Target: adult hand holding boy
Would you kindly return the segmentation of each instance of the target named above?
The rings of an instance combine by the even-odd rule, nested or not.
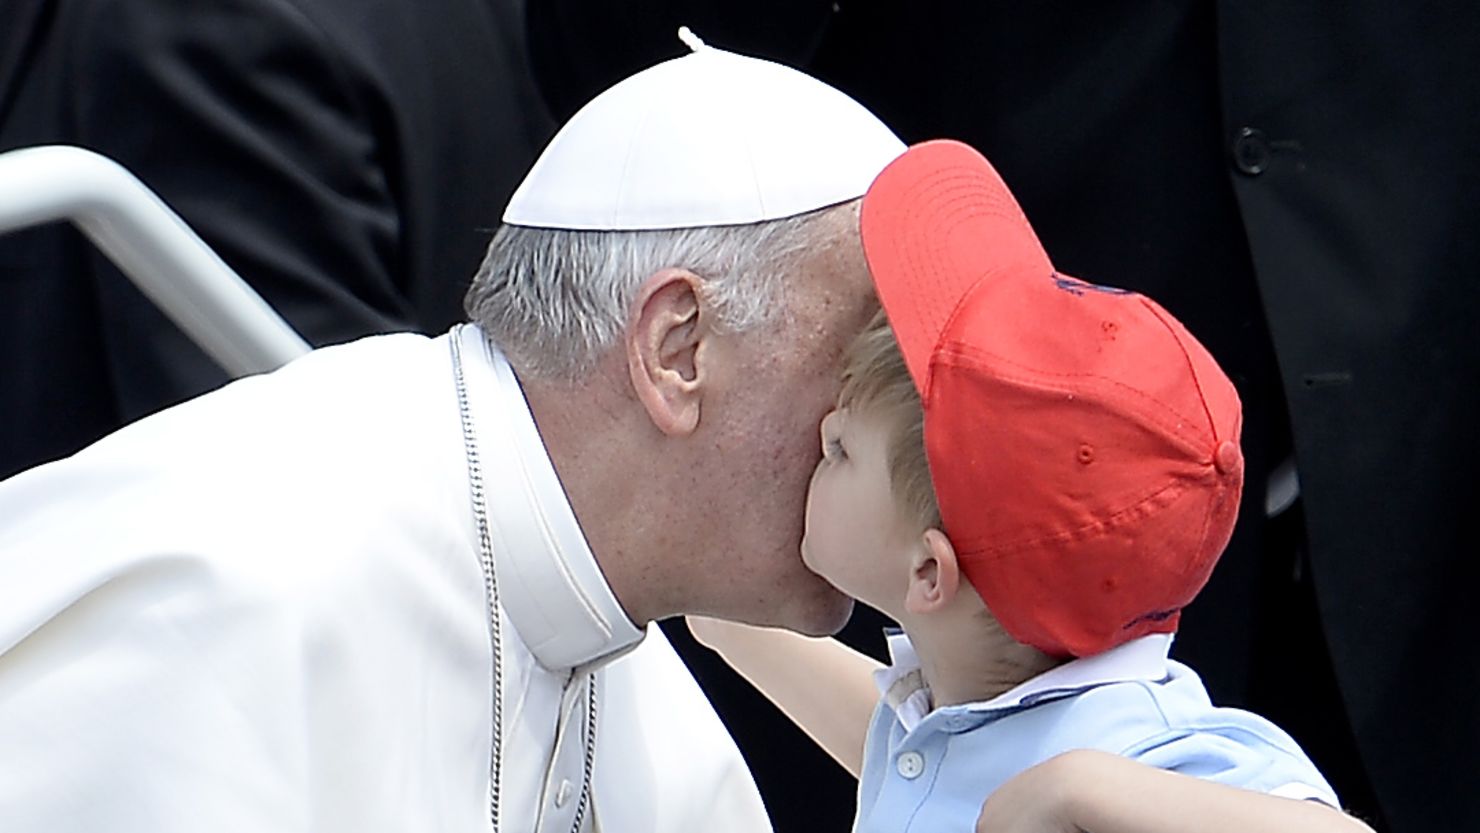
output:
[[[1060,754],[1028,769],[1008,781],[986,799],[976,826],[977,833],[1181,833],[1191,827],[1207,833],[1270,833],[1297,830],[1307,833],[1371,833],[1371,828],[1359,820],[1322,803],[1258,793],[1143,765],[1124,757],[1096,750],[1080,749]]]

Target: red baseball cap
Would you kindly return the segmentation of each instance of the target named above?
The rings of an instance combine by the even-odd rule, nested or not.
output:
[[[862,201],[862,240],[876,288],[923,403],[926,449],[942,520],[966,576],[1009,635],[1053,655],[1091,655],[1147,633],[1175,631],[1181,611],[1204,585],[1232,532],[1242,488],[1241,408],[1236,389],[1204,347],[1164,309],[1141,294],[1079,281],[1056,271],[1012,194],[984,156],[958,141],[932,141],[912,147],[881,172]]]

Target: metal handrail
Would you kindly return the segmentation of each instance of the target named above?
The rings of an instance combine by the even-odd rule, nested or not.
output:
[[[226,264],[161,199],[118,163],[84,148],[57,145],[26,148],[0,154],[0,232],[66,219],[74,224],[200,347],[234,377],[272,370],[309,351],[310,347],[278,314]]]

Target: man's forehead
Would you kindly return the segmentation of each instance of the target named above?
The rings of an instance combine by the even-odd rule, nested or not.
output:
[[[850,268],[834,263],[832,268],[820,271],[809,278],[808,285],[802,294],[806,296],[798,317],[803,327],[832,342],[848,343],[862,331],[879,308],[879,303],[866,270]]]
[[[876,307],[877,302],[872,279],[867,267],[859,226],[858,202],[854,201],[835,210],[826,217],[820,242],[802,255],[799,265],[799,283],[815,288],[821,297],[829,302],[846,301],[856,305],[871,303]]]

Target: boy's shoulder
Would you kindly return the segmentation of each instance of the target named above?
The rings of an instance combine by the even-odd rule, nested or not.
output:
[[[858,829],[905,829],[889,825],[911,818],[930,818],[944,825],[969,820],[981,797],[1020,772],[1071,749],[1095,749],[1128,757],[1146,764],[1244,788],[1340,805],[1326,781],[1291,737],[1269,721],[1250,712],[1214,706],[1195,671],[1166,657],[1170,637],[1158,635],[1141,638],[1106,654],[1065,664],[993,700],[937,709],[922,716],[897,696],[882,698],[870,732],[860,793],[860,821],[870,821]]]
[[[1146,764],[1244,788],[1298,798],[1318,800],[1336,807],[1340,806],[1333,789],[1296,740],[1276,724],[1253,711],[1214,705],[1197,674],[1188,666],[1168,660],[1168,678],[1153,685],[1139,684],[1155,703],[1165,723],[1164,730],[1144,737],[1118,753]]]
[[[1320,801],[1339,807],[1336,795],[1322,774],[1293,738],[1270,720],[1246,710],[1215,706],[1197,673],[1187,666],[1167,658],[1165,675],[1159,678],[1128,679],[1096,686],[1039,706],[1040,715],[1004,720],[999,741],[1042,732],[1045,758],[1072,748],[1093,748],[1118,754],[1148,765],[1251,790]]]

